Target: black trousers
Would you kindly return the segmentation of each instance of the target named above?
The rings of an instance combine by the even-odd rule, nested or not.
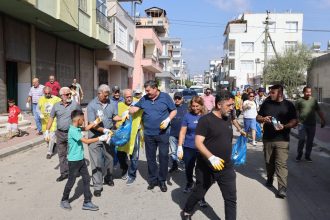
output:
[[[89,175],[85,159],[78,161],[70,161],[68,162],[69,168],[69,173],[68,180],[65,186],[63,194],[62,201],[68,200],[69,199],[69,195],[75,183],[76,177],[80,174],[82,178],[83,182],[84,198],[84,202],[90,202],[92,197],[92,195],[90,189],[90,175]]]
[[[185,165],[185,170],[187,183],[193,183],[193,172],[195,167],[196,159],[198,152],[196,149],[185,147],[183,147],[184,155],[183,153],[183,158]]]
[[[204,159],[200,155],[197,157],[196,172],[196,185],[192,193],[187,200],[185,206],[184,211],[191,214],[197,202],[203,198],[208,190],[216,181],[219,186],[225,203],[225,220],[235,220],[237,212],[237,206],[236,199],[237,201],[236,188],[236,174],[233,167],[228,167],[223,170],[219,172],[216,172],[212,170]]]

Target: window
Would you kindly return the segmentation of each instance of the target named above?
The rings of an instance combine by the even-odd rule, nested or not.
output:
[[[106,0],[96,0],[96,2],[97,10],[104,14],[106,17],[107,13],[107,9]]]
[[[78,5],[79,3],[79,9],[87,13],[87,0],[79,0]]]
[[[116,40],[116,45],[117,45],[123,49],[127,50],[127,28],[117,20],[116,21],[116,30],[115,28],[116,33],[115,42]]]
[[[253,53],[254,51],[254,43],[252,42],[242,42],[241,45],[241,53]]]
[[[132,53],[134,53],[134,40],[132,36],[129,36],[129,46],[128,51]]]
[[[233,59],[229,59],[229,70],[235,70],[235,60]]]
[[[241,60],[241,71],[244,71],[249,72],[254,71],[254,61],[252,60]]]
[[[286,32],[289,33],[294,33],[298,32],[298,22],[294,21],[290,21],[286,22]]]
[[[296,48],[297,46],[297,41],[285,41],[285,50],[292,48]]]

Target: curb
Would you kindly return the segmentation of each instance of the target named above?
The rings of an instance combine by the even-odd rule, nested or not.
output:
[[[314,142],[313,145],[314,147],[318,147],[319,148],[321,152],[325,152],[329,154],[330,154],[330,150],[328,148],[324,147],[319,144]],[[295,133],[291,131],[290,134],[297,139],[299,139],[299,138],[298,134]]]
[[[44,141],[43,137],[39,137],[32,140],[26,141],[16,145],[7,147],[1,150],[0,151],[0,159],[2,159],[9,156],[17,153],[23,151],[29,150],[36,146],[41,144],[45,142]]]

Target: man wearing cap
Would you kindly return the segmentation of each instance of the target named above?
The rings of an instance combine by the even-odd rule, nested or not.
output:
[[[120,92],[120,88],[118,86],[114,86],[113,88],[112,86],[112,94],[111,101],[115,103],[113,104],[117,105],[115,106],[118,107],[118,104],[119,102],[123,102],[124,100],[123,96],[122,98]]]
[[[255,95],[255,101],[259,110],[260,107],[263,103],[267,97],[265,95],[265,89],[261,87],[258,89],[258,93],[256,97]]]
[[[175,171],[178,170],[178,165],[177,160],[178,162],[177,154],[178,142],[179,134],[181,127],[182,120],[185,114],[187,113],[188,107],[186,103],[184,103],[183,95],[182,92],[176,92],[173,97],[174,97],[174,102],[177,109],[177,113],[176,115],[173,119],[171,123],[170,135],[169,140],[171,152],[170,154],[171,156],[172,166],[168,173],[171,173]]]
[[[139,101],[142,97],[143,94],[141,89],[136,89],[134,93],[133,103],[134,102],[135,102]]]
[[[153,80],[149,80],[144,85],[146,95],[141,98],[140,101],[129,109],[130,114],[133,114],[142,109],[144,110],[142,117],[144,128],[144,136],[146,153],[148,168],[148,184],[149,182],[148,190],[152,190],[155,186],[159,185],[162,192],[166,192],[167,190],[166,181],[168,170],[169,137],[170,129],[168,129],[171,121],[175,116],[177,112],[172,98],[167,93],[159,92],[157,83]],[[157,147],[159,151],[159,169],[157,164],[156,157]]]

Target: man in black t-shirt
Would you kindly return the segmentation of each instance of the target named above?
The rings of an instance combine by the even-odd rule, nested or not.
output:
[[[257,118],[258,122],[264,123],[264,131],[263,138],[265,162],[266,162],[267,178],[266,186],[271,187],[273,186],[273,177],[276,172],[278,183],[278,195],[281,199],[286,197],[288,171],[287,166],[287,162],[289,150],[290,129],[297,125],[297,119],[296,110],[293,103],[283,98],[283,87],[280,85],[275,85],[270,88],[270,99],[266,99],[260,108]]]
[[[195,171],[196,175],[196,186],[187,201],[184,209],[181,213],[182,219],[191,219],[192,212],[197,202],[204,198],[205,194],[215,181],[217,182],[221,190],[225,203],[225,219],[236,219],[236,202],[237,198],[236,193],[236,175],[231,160],[232,144],[233,132],[232,127],[231,112],[234,106],[234,99],[230,92],[224,91],[223,93],[216,96],[215,104],[215,108],[213,111],[199,119],[196,129],[195,143],[197,148],[200,153],[197,157],[197,162]]]

